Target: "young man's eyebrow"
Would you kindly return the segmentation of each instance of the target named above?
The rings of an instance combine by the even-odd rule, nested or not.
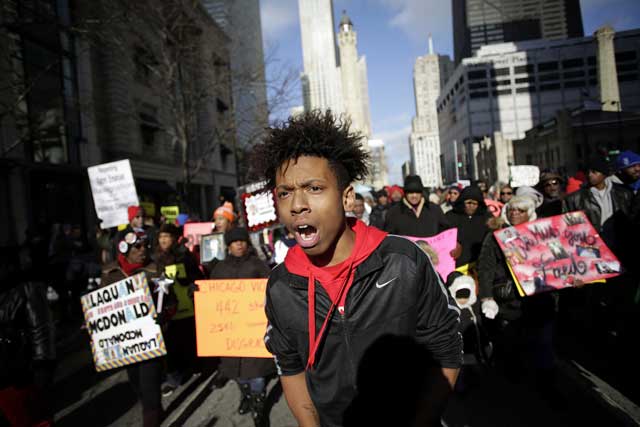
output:
[[[324,184],[326,180],[321,178],[312,178],[304,181],[299,184],[300,187],[306,187],[315,183]],[[276,189],[281,189],[292,188],[293,186],[294,185],[286,184],[281,184],[277,186],[276,185]]]

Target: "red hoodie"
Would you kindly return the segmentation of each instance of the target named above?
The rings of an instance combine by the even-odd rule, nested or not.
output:
[[[387,234],[374,227],[368,226],[361,221],[354,218],[348,218],[348,225],[355,233],[355,244],[349,257],[339,264],[328,267],[317,267],[312,263],[298,244],[289,250],[284,262],[287,269],[290,273],[308,278],[309,348],[309,357],[306,368],[312,368],[315,360],[315,355],[322,339],[327,325],[336,307],[343,315],[345,302],[348,291],[354,280],[355,268],[363,262],[376,250]],[[329,296],[332,303],[318,335],[315,335],[315,282],[316,278]]]

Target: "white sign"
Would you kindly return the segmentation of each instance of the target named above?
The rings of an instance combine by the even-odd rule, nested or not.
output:
[[[539,181],[539,169],[537,166],[527,165],[517,165],[515,166],[510,166],[510,174],[511,178],[510,185],[512,187],[530,186],[532,187],[536,185]]]
[[[249,227],[277,220],[275,204],[273,198],[273,193],[270,191],[266,191],[246,198],[244,202],[245,204],[245,211],[247,215],[247,221]]]
[[[165,355],[166,350],[160,327],[155,321],[156,311],[147,281],[145,273],[140,273],[94,291],[82,296],[81,301],[91,345],[96,370],[101,371],[118,367]]]
[[[101,228],[105,229],[129,223],[127,209],[130,206],[137,206],[139,202],[129,160],[128,159],[94,166],[88,168],[88,172],[96,213],[101,222]]]

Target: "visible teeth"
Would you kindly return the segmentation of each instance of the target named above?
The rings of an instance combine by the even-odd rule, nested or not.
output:
[[[297,228],[301,230],[308,228],[308,225],[302,225]]]

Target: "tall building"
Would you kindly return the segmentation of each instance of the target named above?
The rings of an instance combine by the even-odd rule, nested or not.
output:
[[[370,166],[369,175],[365,181],[365,183],[376,189],[378,189],[388,184],[388,174],[386,162],[385,148],[384,141],[380,140],[375,140],[368,140],[367,145],[370,155]]]
[[[344,11],[338,30],[339,50],[336,49],[334,28],[332,0],[299,0],[300,22],[301,27],[304,71],[301,80],[305,112],[315,109],[324,110],[331,109],[334,114],[346,114],[352,123],[352,129],[359,131],[367,140],[371,134],[366,57],[358,57],[357,42],[357,35],[352,22]]]
[[[444,87],[437,101],[438,119],[444,178],[448,183],[458,178],[473,179],[484,176],[491,170],[505,171],[508,179],[508,163],[514,161],[510,141],[524,138],[526,131],[554,117],[559,110],[572,109],[594,102],[600,109],[600,103],[614,101],[618,104],[614,110],[640,111],[640,30],[630,30],[616,33],[606,50],[608,54],[602,59],[611,58],[598,67],[598,36],[592,36],[554,41],[541,40],[483,46],[474,57],[465,59],[456,68]],[[614,64],[617,71],[617,87],[605,91],[600,100],[599,67],[610,69]],[[479,153],[497,158],[493,167],[483,167],[477,163]],[[560,153],[550,153],[547,164],[553,164]],[[577,153],[578,162],[584,161],[590,153]],[[504,173],[496,178],[505,181]]]
[[[416,107],[416,115],[412,121],[412,131],[409,138],[412,167],[412,172],[421,176],[424,185],[430,187],[441,186],[442,182],[440,159],[440,145],[436,102],[447,79],[453,70],[453,64],[448,56],[434,54],[432,40],[429,36],[429,53],[416,59],[413,72],[414,76],[414,91]]]
[[[232,78],[233,100],[233,108],[236,122],[237,144],[242,149],[246,149],[261,137],[268,124],[268,117],[269,111],[267,101],[265,68],[259,0],[202,0],[202,4],[209,14],[229,37],[231,43],[230,47]]]
[[[306,111],[317,109],[323,110],[330,109],[337,114],[343,113],[341,78],[335,38],[332,0],[299,0],[299,9],[303,58],[303,68],[302,83],[304,107]]]
[[[352,122],[352,128],[360,132],[367,137],[371,135],[371,130],[369,106],[368,91],[367,68],[365,56],[358,57],[357,44],[357,34],[349,18],[344,11],[342,17],[339,27],[338,37],[339,43],[340,67],[342,86],[343,104],[345,112],[349,115]]]
[[[460,63],[462,59],[470,57],[483,45],[514,41],[521,41],[539,39],[556,40],[584,36],[580,4],[577,0],[452,0],[454,43],[454,54],[456,64]]]

